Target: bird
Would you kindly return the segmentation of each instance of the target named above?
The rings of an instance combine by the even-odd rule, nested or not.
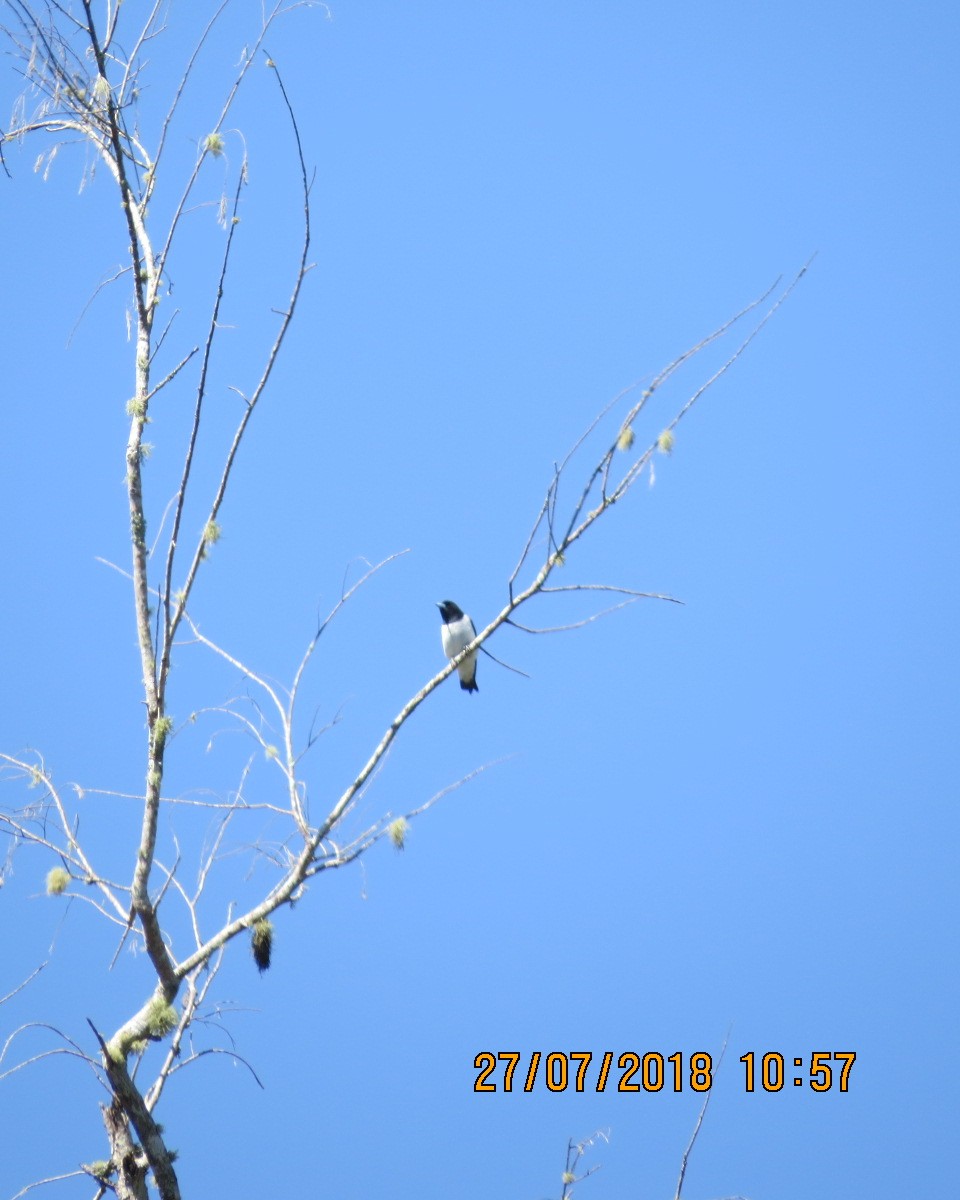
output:
[[[446,600],[437,604],[442,618],[441,637],[443,650],[448,658],[455,658],[476,636],[476,630],[472,620],[452,601]],[[459,663],[458,668],[461,689],[471,693],[479,690],[476,681],[476,650]]]

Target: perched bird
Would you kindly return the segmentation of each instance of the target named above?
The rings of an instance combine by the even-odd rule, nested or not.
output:
[[[475,638],[476,632],[473,622],[453,601],[446,600],[437,604],[442,618],[441,636],[443,650],[447,657],[452,659]],[[461,689],[470,692],[479,690],[476,681],[476,650],[459,663],[458,670]]]

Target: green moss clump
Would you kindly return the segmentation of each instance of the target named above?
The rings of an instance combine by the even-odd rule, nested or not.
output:
[[[46,889],[48,895],[61,895],[65,891],[69,884],[71,878],[69,872],[62,867],[55,867],[48,872],[46,879]]]
[[[147,1036],[152,1040],[159,1040],[165,1037],[176,1028],[179,1020],[177,1010],[162,997],[158,996],[151,1002],[147,1016]]]

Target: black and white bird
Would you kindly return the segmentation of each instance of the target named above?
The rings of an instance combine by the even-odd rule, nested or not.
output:
[[[472,620],[452,601],[446,600],[437,604],[442,618],[441,636],[443,650],[447,657],[452,659],[476,637],[476,631]],[[468,692],[479,691],[476,681],[476,650],[465,658],[458,666],[460,688]]]

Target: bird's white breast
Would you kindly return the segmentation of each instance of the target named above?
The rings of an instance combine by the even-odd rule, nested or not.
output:
[[[472,623],[468,617],[464,616],[458,620],[441,626],[442,647],[447,657],[453,657],[457,654],[474,638],[475,634]]]

